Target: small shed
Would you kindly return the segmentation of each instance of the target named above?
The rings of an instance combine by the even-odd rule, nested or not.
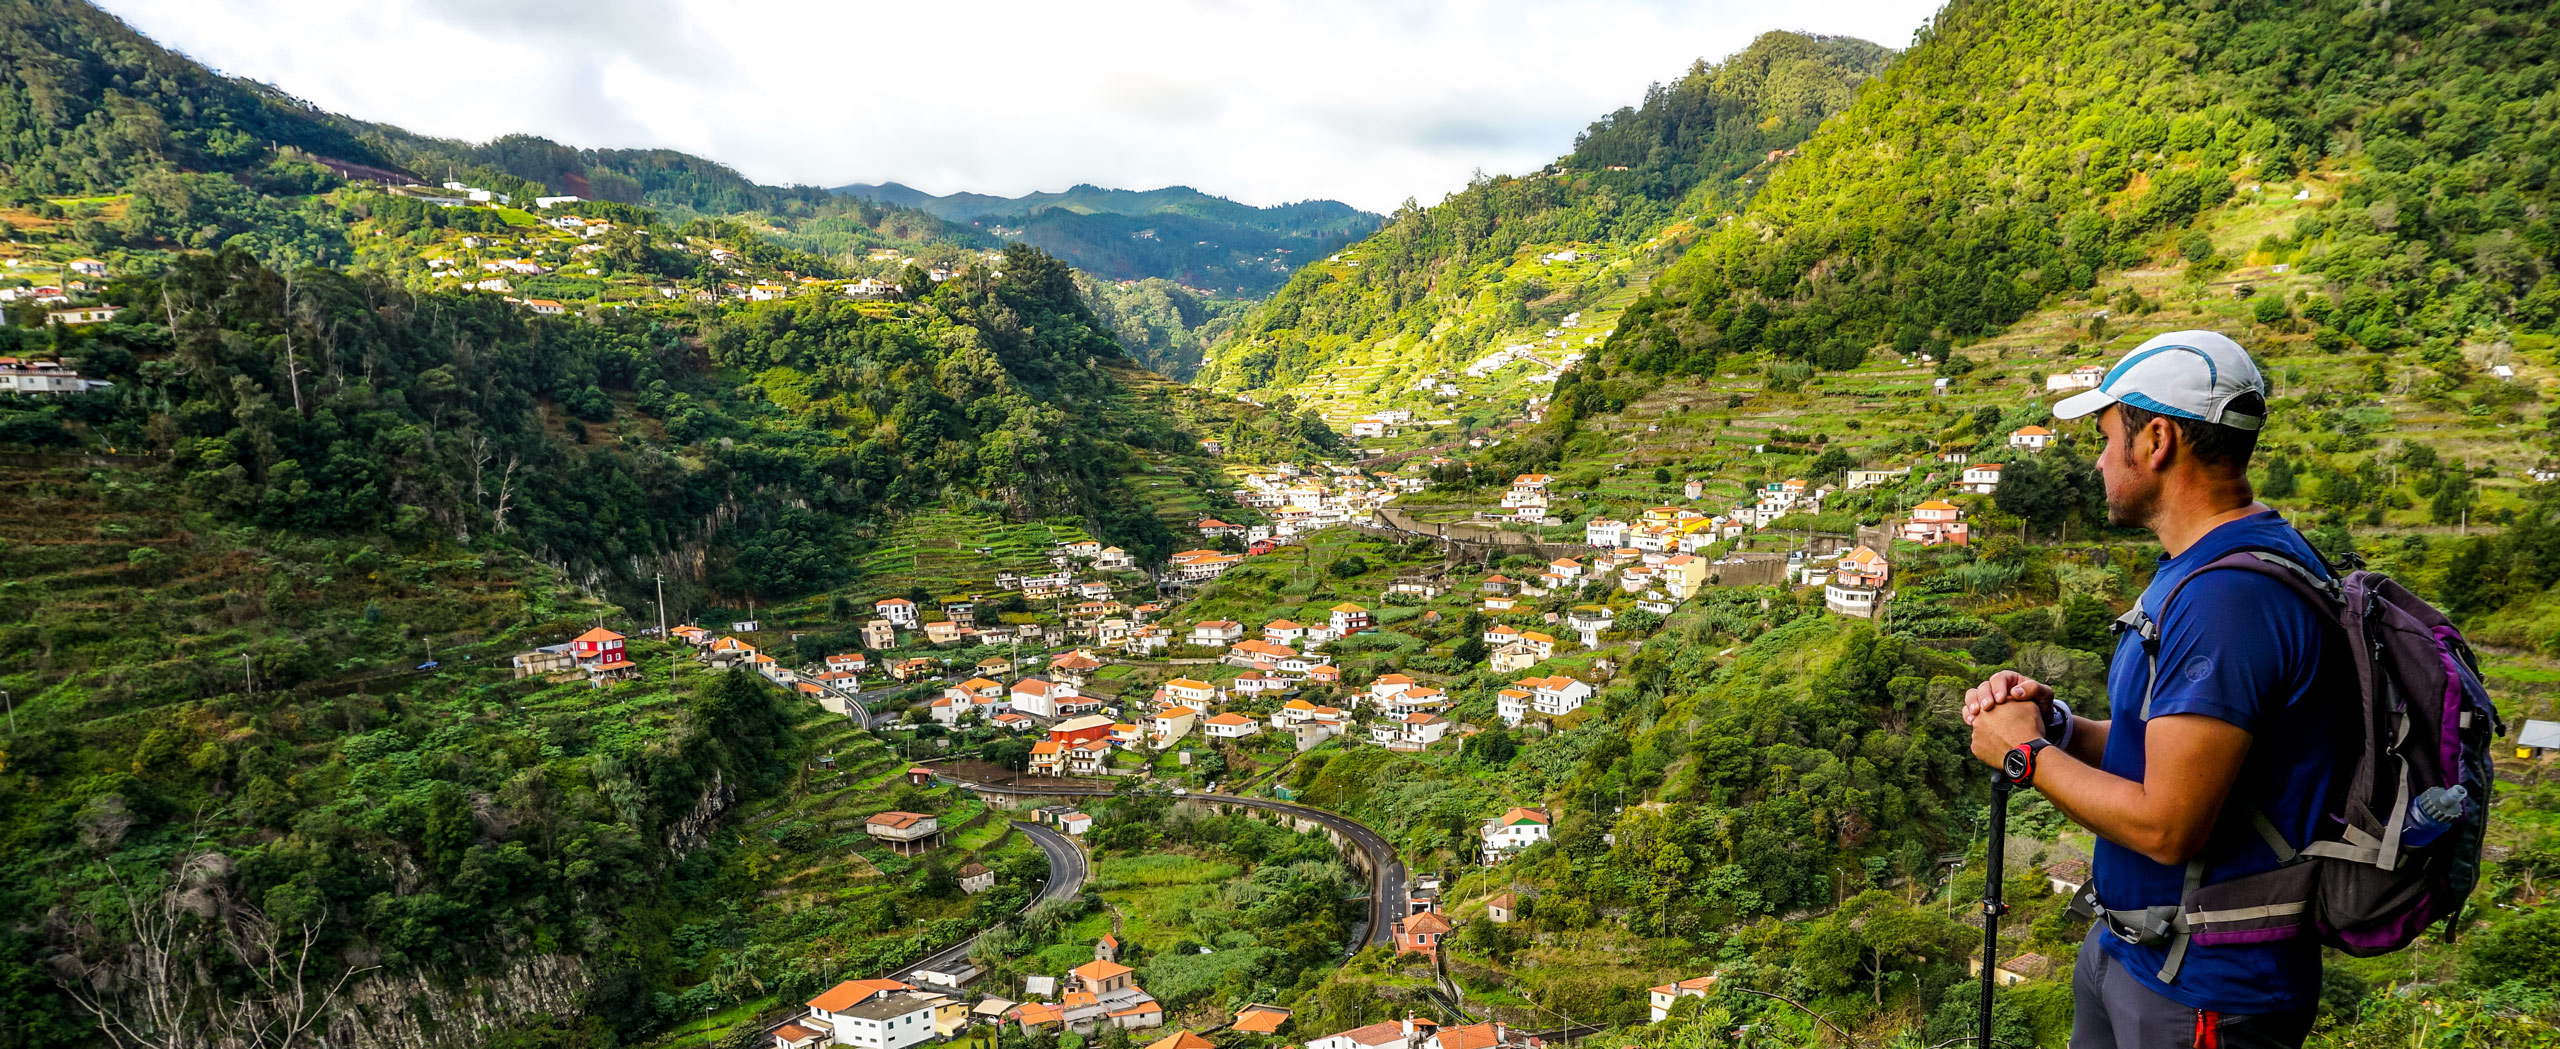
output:
[[[2526,720],[2516,738],[2517,754],[2519,758],[2535,759],[2549,756],[2553,751],[2560,751],[2560,722],[2541,720]]]

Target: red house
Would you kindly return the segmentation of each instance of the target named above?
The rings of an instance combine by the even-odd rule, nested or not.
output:
[[[1052,727],[1048,735],[1049,740],[1069,745],[1105,739],[1110,735],[1114,722],[1110,718],[1098,715],[1093,715],[1067,720]]]
[[[572,640],[572,653],[579,664],[590,666],[625,661],[625,636],[598,626]]]
[[[1395,921],[1393,925],[1393,937],[1399,953],[1413,953],[1428,956],[1436,956],[1439,945],[1454,929],[1454,925],[1436,911],[1425,911]]]

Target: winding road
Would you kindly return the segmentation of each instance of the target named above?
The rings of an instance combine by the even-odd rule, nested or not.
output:
[[[1395,849],[1379,833],[1353,820],[1325,810],[1273,800],[1221,794],[1190,793],[1178,800],[1210,802],[1284,813],[1317,822],[1352,842],[1369,859],[1372,877],[1367,933],[1361,944],[1386,944],[1392,941],[1391,921],[1404,915],[1409,876]],[[944,781],[978,792],[1022,796],[1096,797],[1116,794],[1112,788],[1074,784],[1063,784],[1029,787],[980,784],[943,776]]]
[[[1014,820],[1012,825],[1031,839],[1047,857],[1050,871],[1040,892],[1024,905],[1021,913],[1027,913],[1042,904],[1072,898],[1080,891],[1088,873],[1087,859],[1069,838],[1055,830],[1032,822]],[[890,979],[909,981],[920,970],[946,971],[945,966],[964,960],[974,951],[980,937],[973,936],[889,974]]]

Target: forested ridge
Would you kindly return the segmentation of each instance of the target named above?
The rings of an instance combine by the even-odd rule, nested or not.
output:
[[[1642,104],[1605,116],[1576,138],[1575,151],[1531,176],[1484,176],[1428,209],[1409,200],[1380,231],[1347,250],[1357,268],[1311,264],[1237,326],[1220,345],[1203,382],[1236,389],[1285,386],[1322,367],[1343,345],[1407,334],[1432,336],[1440,359],[1463,362],[1503,333],[1530,323],[1532,307],[1550,321],[1600,289],[1547,286],[1532,279],[1492,288],[1520,248],[1538,244],[1633,244],[1654,236],[1679,217],[1736,206],[1753,192],[1744,175],[1766,163],[1769,151],[1792,148],[1833,112],[1848,106],[1858,84],[1885,66],[1892,52],[1864,41],[1772,31],[1721,63],[1698,62],[1678,81],[1653,87]],[[1467,305],[1488,289],[1514,305],[1487,318],[1467,318]]]
[[[2500,325],[2539,330],[2560,320],[2560,285],[2549,276],[2560,242],[2548,214],[2560,119],[2546,103],[2560,65],[2547,6],[2534,3],[2127,3],[2114,0],[1956,0],[1843,116],[1812,137],[1743,215],[1703,240],[1628,313],[1608,352],[1643,372],[1710,372],[1717,357],[1761,351],[1846,369],[1880,346],[1908,353],[1992,334],[2058,294],[2091,289],[2103,273],[2177,255],[2220,268],[2209,243],[2190,256],[2190,223],[2240,192],[2319,172],[2342,183],[2341,204],[2263,239],[2253,254],[2319,275],[2327,285],[2314,314],[2349,344],[2379,349],[2435,345]]]

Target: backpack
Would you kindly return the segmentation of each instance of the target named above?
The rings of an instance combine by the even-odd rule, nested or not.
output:
[[[2276,550],[2248,549],[2227,554],[2180,581],[2160,603],[2164,615],[2186,584],[2208,570],[2246,571],[2280,581],[2322,614],[2348,649],[2357,684],[2355,702],[2337,711],[2341,773],[2314,839],[2296,848],[2250,801],[2232,798],[2224,811],[2244,814],[2281,863],[2273,870],[2202,885],[2207,857],[2190,861],[2180,904],[2111,913],[2096,903],[2094,883],[2075,902],[2075,911],[2100,919],[2126,941],[2168,948],[2159,980],[2173,983],[2190,942],[2209,946],[2267,943],[2309,934],[2349,955],[2364,957],[2400,950],[2441,919],[2446,941],[2453,939],[2464,901],[2478,880],[2493,777],[2490,746],[2504,731],[2467,643],[2443,614],[2385,575],[2360,569],[2324,577]],[[2139,633],[2146,657],[2145,720],[2157,685],[2158,627],[2137,603],[2114,628]]]

